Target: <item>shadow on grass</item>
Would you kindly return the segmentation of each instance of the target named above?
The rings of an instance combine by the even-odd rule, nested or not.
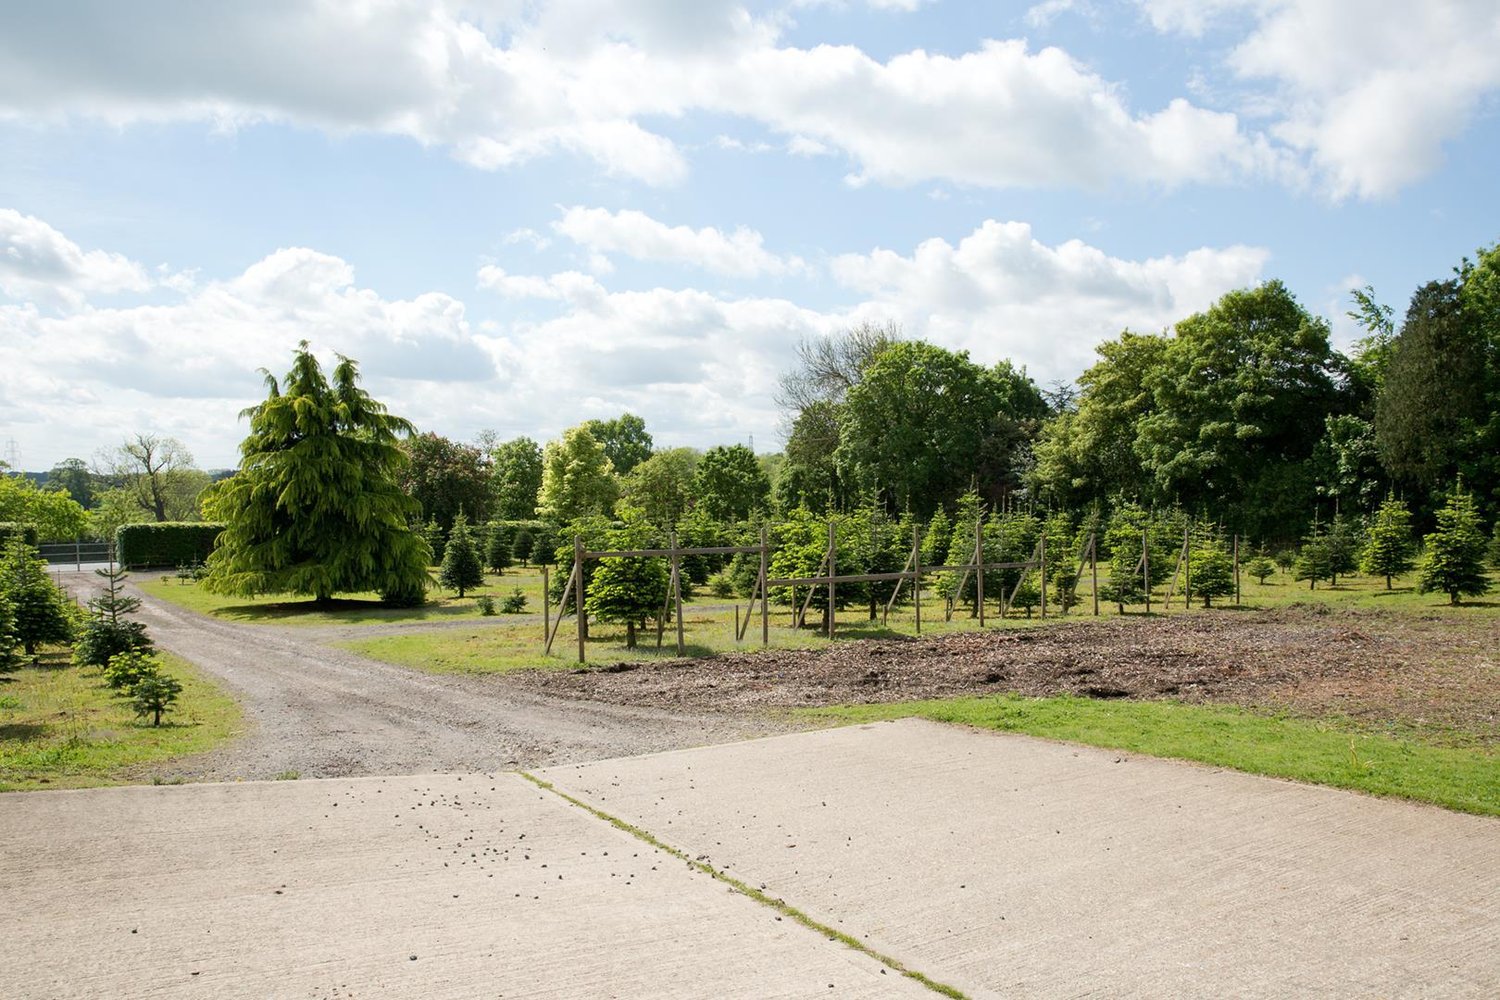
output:
[[[45,723],[14,723],[12,724],[0,725],[0,741],[25,741],[37,739],[46,735],[49,729]]]

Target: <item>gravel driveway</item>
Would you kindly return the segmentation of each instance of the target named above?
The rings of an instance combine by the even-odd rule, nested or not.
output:
[[[249,732],[221,750],[143,771],[141,778],[208,780],[266,779],[293,773],[303,778],[530,768],[725,742],[791,730],[796,723],[755,714],[735,714],[613,705],[517,690],[500,677],[430,675],[369,659],[319,643],[303,628],[230,624],[156,600],[131,587],[143,603],[139,615],[158,646],[188,660],[225,683],[244,705]],[[99,579],[87,570],[60,574],[59,580],[83,601],[97,590]]]

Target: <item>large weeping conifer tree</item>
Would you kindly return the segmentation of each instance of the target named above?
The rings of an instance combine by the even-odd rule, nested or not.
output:
[[[398,443],[414,431],[410,422],[392,415],[358,385],[356,362],[342,356],[328,379],[304,341],[295,354],[292,368],[280,383],[264,370],[269,398],[241,413],[250,420],[251,432],[241,445],[241,471],[211,489],[206,512],[227,524],[208,563],[205,588],[214,592],[242,596],[270,593],[306,594],[326,603],[334,594],[375,590],[389,604],[415,604],[425,599],[430,551],[425,541],[408,526],[419,506],[399,489],[399,472],[406,459]]]

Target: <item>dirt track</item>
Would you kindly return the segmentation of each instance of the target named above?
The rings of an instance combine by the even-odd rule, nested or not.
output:
[[[477,771],[534,767],[723,742],[788,730],[792,724],[754,716],[739,717],[698,710],[670,710],[605,704],[522,691],[499,677],[430,676],[310,641],[306,630],[224,623],[133,592],[144,600],[139,615],[159,647],[183,657],[226,683],[245,707],[250,732],[222,750],[148,771],[141,776],[206,780],[265,779],[291,773],[306,777]],[[99,581],[88,572],[63,575],[63,582],[83,598]]]
[[[970,632],[931,637],[841,643],[827,649],[726,655],[710,661],[682,660],[600,666],[587,672],[529,672],[511,676],[511,684],[541,693],[687,711],[709,707],[748,712],[824,704],[885,702],[1007,692],[1037,697],[1065,693],[1094,698],[1170,699],[1289,711],[1300,715],[1348,717],[1371,727],[1399,726],[1434,741],[1500,747],[1500,620],[1467,621],[1306,605],[1263,611],[1202,611],[1147,620],[1136,617],[1080,618],[1032,630]]]

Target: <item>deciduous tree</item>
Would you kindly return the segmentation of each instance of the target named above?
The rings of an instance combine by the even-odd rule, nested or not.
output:
[[[544,450],[542,483],[538,503],[538,514],[556,523],[565,523],[584,517],[607,514],[612,508],[619,494],[618,482],[612,463],[586,426],[578,426],[565,431],[562,440],[549,442]]]

